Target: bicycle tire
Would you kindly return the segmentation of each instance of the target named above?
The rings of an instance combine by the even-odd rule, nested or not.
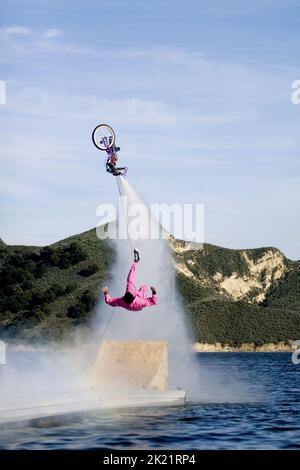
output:
[[[92,140],[95,147],[102,151],[106,151],[108,147],[109,148],[112,147],[115,143],[115,133],[111,126],[110,126],[106,124],[101,124],[97,126],[96,127],[93,131],[92,136]],[[99,138],[97,136],[97,132],[98,134],[100,129],[104,130],[105,129],[109,131],[111,135],[108,137],[112,137],[112,139],[109,145],[107,146],[102,145],[101,147]]]

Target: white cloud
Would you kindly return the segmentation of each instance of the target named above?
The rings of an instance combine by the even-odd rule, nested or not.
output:
[[[48,39],[50,38],[54,38],[60,36],[62,33],[62,31],[58,29],[52,28],[54,29],[49,29],[44,32],[44,37]]]
[[[185,121],[187,125],[218,124],[240,121],[244,118],[236,112],[222,112],[217,113],[200,111],[194,107],[183,106],[179,109],[172,103],[168,103],[161,99],[144,99],[134,96],[117,99],[99,95],[60,93],[48,93],[42,90],[26,88],[13,84],[10,93],[10,101],[6,108],[16,112],[20,112],[33,117],[37,116],[61,119],[84,120],[90,119],[97,121],[99,117],[99,110],[101,110],[101,115],[106,117],[107,121],[139,125],[144,124],[169,127]]]
[[[3,40],[2,47],[0,50],[0,61],[9,61],[14,57],[25,56],[43,53],[48,53],[78,55],[86,55],[95,54],[95,50],[88,46],[82,46],[60,40],[62,34],[61,30],[54,28],[49,28],[42,32],[37,30],[32,30],[29,28],[21,26],[12,26],[0,29],[0,36]],[[24,42],[24,36],[27,36],[27,40]],[[18,37],[22,35],[22,39]]]
[[[87,46],[82,46],[74,44],[61,41],[51,41],[56,36],[48,37],[44,37],[35,42],[35,43],[31,49],[33,53],[46,53],[48,52],[63,55],[67,54],[72,55],[88,55],[95,54],[95,50],[91,47]]]
[[[28,35],[32,32],[30,28],[22,26],[12,26],[8,27],[0,29],[0,33],[6,36],[17,35]]]

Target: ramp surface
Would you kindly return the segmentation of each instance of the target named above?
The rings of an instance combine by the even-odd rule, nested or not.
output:
[[[128,388],[133,389],[166,390],[168,386],[168,349],[166,341],[122,341],[104,340],[100,347],[96,361],[91,374],[91,383],[96,388],[110,388],[114,390]]]

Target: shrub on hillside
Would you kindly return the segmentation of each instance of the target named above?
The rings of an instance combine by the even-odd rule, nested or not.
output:
[[[94,264],[91,264],[85,268],[81,269],[78,273],[80,276],[84,277],[88,277],[94,274],[99,271],[99,269],[97,265],[93,263]]]

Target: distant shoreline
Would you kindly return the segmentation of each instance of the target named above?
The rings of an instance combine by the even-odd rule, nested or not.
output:
[[[194,345],[194,350],[197,352],[245,352],[243,353],[252,352],[258,352],[256,353],[263,352],[293,352],[293,348],[292,348],[291,344],[286,344],[282,342],[276,344],[274,343],[267,343],[261,346],[257,346],[253,343],[245,343],[238,347],[233,347],[227,344],[223,345],[220,343],[211,344],[207,343],[203,343],[195,342]]]
[[[288,352],[292,353],[294,350],[292,347],[292,343],[288,344],[281,342],[276,344],[274,343],[267,343],[261,346],[257,346],[253,343],[245,343],[238,347],[233,347],[227,344],[215,343],[214,344],[206,343],[195,342],[193,345],[194,351],[199,353],[202,352],[206,353],[231,352],[239,352],[248,353],[254,352],[258,353],[275,352]],[[8,343],[7,346],[9,351],[24,352],[38,352],[45,353],[51,351],[62,351],[66,350],[70,351],[73,347],[63,348],[57,344],[56,348],[55,345],[50,346],[39,346],[20,344],[16,344]]]

